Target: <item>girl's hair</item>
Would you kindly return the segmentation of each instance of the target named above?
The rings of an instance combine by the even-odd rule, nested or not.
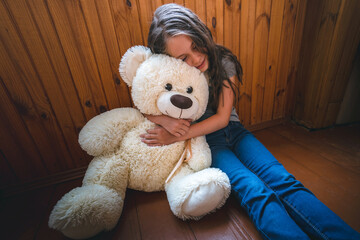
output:
[[[167,39],[174,36],[183,34],[189,36],[194,43],[198,51],[207,55],[209,62],[208,74],[211,87],[210,98],[210,102],[212,109],[216,112],[219,102],[219,98],[224,84],[224,80],[228,82],[235,95],[235,92],[236,85],[231,82],[226,72],[222,63],[222,59],[226,58],[234,63],[237,78],[242,84],[242,67],[234,54],[229,50],[223,46],[216,44],[213,39],[211,32],[207,26],[198,18],[198,16],[189,9],[177,4],[165,4],[156,9],[150,28],[148,39],[148,46],[153,53],[161,54],[166,54],[166,43]]]

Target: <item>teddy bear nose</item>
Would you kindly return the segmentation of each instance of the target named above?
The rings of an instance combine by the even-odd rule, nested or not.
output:
[[[174,94],[176,95],[171,96],[170,100],[172,104],[179,108],[183,109],[187,109],[191,107],[193,103],[191,99],[187,97],[178,94]]]

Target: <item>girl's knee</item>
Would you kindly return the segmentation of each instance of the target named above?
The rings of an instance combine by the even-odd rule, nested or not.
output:
[[[234,171],[226,173],[228,174],[233,189],[237,191],[241,192],[245,195],[246,194],[256,195],[271,191],[262,180],[257,177],[256,175],[249,171],[247,172],[242,169],[238,169],[237,172],[234,168]]]

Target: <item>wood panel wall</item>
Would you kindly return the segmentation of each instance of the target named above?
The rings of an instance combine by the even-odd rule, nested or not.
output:
[[[0,4],[0,102],[0,189],[86,167],[90,159],[79,147],[77,140],[78,132],[88,120],[100,113],[113,108],[131,106],[132,102],[126,85],[119,76],[118,67],[121,57],[130,46],[142,44],[146,46],[148,31],[154,10],[160,5],[170,2],[175,2],[190,8],[207,24],[217,42],[226,46],[236,54],[244,69],[244,84],[240,86],[237,109],[243,125],[250,126],[285,118],[291,111],[293,91],[301,43],[307,0],[301,0],[197,0],[157,1],[139,0],[2,0]]]
[[[336,123],[337,118],[347,85],[360,41],[360,1],[354,0],[333,0],[331,1],[323,0],[321,1],[308,1],[302,43],[298,75],[296,82],[296,101],[293,115],[296,120],[307,127],[317,129],[332,126]],[[355,111],[360,111],[358,106]]]

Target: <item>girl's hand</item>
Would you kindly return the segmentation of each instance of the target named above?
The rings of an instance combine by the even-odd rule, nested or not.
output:
[[[179,137],[187,133],[189,129],[191,124],[191,120],[183,119],[176,119],[169,117],[167,121],[164,121],[162,127],[166,129],[169,133],[177,137]]]
[[[190,127],[191,123],[191,119],[177,119],[164,115],[155,116],[153,115],[145,115],[145,117],[149,119],[152,122],[157,124],[161,126],[165,129],[171,134],[177,137],[179,137],[187,133]]]
[[[160,126],[158,126],[153,129],[151,129],[147,130],[147,133],[143,134],[142,134],[139,136],[143,139],[141,141],[145,143],[149,146],[159,146],[168,145],[172,143],[176,142],[176,137],[170,133],[162,127]]]

